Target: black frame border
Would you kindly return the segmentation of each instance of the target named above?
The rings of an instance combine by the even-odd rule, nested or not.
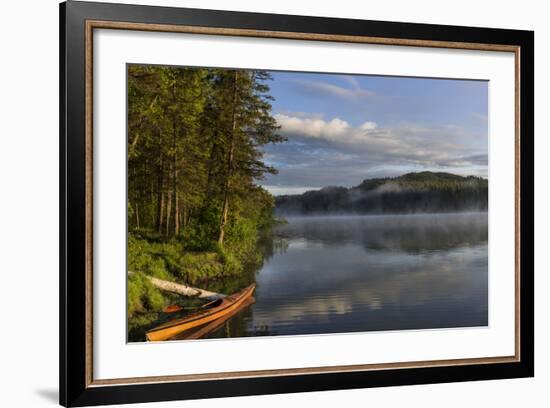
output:
[[[312,17],[146,6],[69,1],[60,4],[60,78],[60,197],[60,254],[60,404],[67,406],[81,406],[299,392],[496,379],[534,377],[534,32],[530,31]],[[521,202],[520,223],[520,338],[520,361],[516,362],[340,372],[177,382],[91,386],[86,386],[86,286],[85,277],[86,175],[85,134],[86,130],[85,63],[85,32],[87,19],[123,22],[244,29],[437,41],[520,46],[520,125],[521,143],[519,151],[520,181],[519,198]]]

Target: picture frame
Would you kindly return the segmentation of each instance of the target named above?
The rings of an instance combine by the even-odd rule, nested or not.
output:
[[[312,17],[68,1],[60,5],[60,403],[65,406],[80,406],[283,393],[527,377],[534,376],[534,54],[534,32],[528,31]],[[207,35],[228,37],[272,39],[340,44],[367,44],[388,47],[405,47],[410,50],[429,49],[469,50],[513,53],[515,63],[514,96],[515,134],[514,181],[515,201],[514,306],[514,355],[364,364],[351,364],[189,374],[181,375],[129,376],[124,378],[98,379],[94,376],[94,354],[99,346],[94,343],[94,168],[99,163],[94,155],[94,83],[93,78],[94,32],[101,29],[140,32]]]

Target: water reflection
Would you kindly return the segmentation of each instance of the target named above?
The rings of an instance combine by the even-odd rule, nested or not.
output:
[[[415,252],[434,250],[441,250],[458,246],[475,244],[487,241],[487,213],[461,213],[457,214],[429,214],[398,216],[394,215],[372,216],[359,216],[303,217],[289,218],[290,223],[279,228],[278,234],[291,240],[302,240],[310,245],[316,243],[330,246],[348,243],[360,243],[368,249]]]
[[[276,238],[286,242],[276,250],[256,275],[256,303],[214,332],[208,337],[223,337],[306,334],[384,330],[485,326],[488,320],[488,301],[487,296],[488,278],[487,213],[473,213],[468,214],[411,215],[401,216],[348,216],[288,218],[289,223],[276,229]]]

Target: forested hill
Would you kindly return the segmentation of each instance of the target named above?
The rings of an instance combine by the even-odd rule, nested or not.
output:
[[[276,213],[280,215],[306,215],[347,213],[345,214],[408,213],[413,213],[473,211],[486,211],[488,207],[488,180],[478,177],[470,176],[464,177],[448,173],[427,172],[410,173],[394,178],[383,178],[367,179],[357,186],[349,188],[343,187],[326,187],[320,190],[306,192],[300,195],[286,195],[276,197]]]

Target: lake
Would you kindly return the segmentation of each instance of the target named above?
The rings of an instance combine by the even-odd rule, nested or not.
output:
[[[288,224],[276,227],[274,240],[277,244],[260,269],[251,273],[249,280],[256,282],[255,303],[229,320],[220,328],[208,336],[212,338],[270,335],[292,335],[387,330],[420,329],[484,326],[488,325],[488,213],[459,213],[453,214],[393,215],[373,216],[325,216],[287,217]]]

